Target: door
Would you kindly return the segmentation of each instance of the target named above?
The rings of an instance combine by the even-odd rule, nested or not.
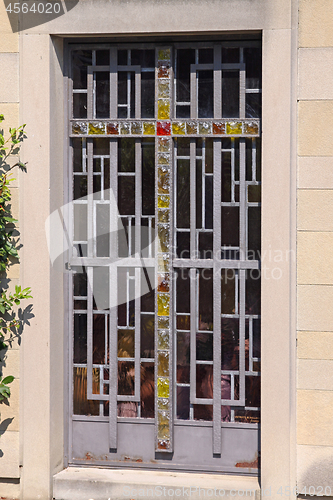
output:
[[[259,41],[229,41],[222,42],[165,44],[89,44],[71,46],[70,103],[70,179],[72,234],[69,260],[71,301],[69,318],[70,344],[70,462],[76,464],[90,463],[117,466],[255,473],[258,466],[258,432],[260,416],[260,105],[261,50]]]

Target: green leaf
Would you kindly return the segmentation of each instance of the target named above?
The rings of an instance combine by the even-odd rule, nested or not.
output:
[[[15,378],[14,376],[10,375],[6,377],[2,380],[2,382],[1,383],[5,385],[11,383],[12,383]]]

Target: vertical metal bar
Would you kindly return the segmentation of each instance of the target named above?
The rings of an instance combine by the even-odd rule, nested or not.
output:
[[[196,257],[196,237],[195,239],[196,231],[196,139],[191,139],[190,142],[190,258],[192,259]]]
[[[248,319],[249,323],[249,371],[252,372],[253,372],[253,318],[251,317]]]
[[[221,139],[215,139],[213,143],[214,150],[213,155],[214,160],[213,169],[214,180],[213,185],[213,251],[214,255],[213,300],[213,454],[221,454],[221,271],[216,262],[221,259],[221,185],[222,181],[221,168]]]
[[[198,98],[197,85],[197,70],[192,67],[195,65],[191,65],[190,84],[190,112],[191,118],[197,118],[198,116],[198,109],[197,102]]]
[[[117,367],[117,302],[118,288],[117,265],[112,263],[109,267],[109,293],[110,301],[109,306],[110,310],[109,329],[109,447],[112,451],[117,448]],[[117,205],[118,165],[118,140],[111,140],[110,143],[110,256],[115,259],[118,257],[118,225],[119,221]],[[117,113],[117,104],[115,99],[115,110]]]
[[[140,345],[141,323],[141,298],[140,294],[141,290],[141,268],[138,266],[135,270],[135,347],[135,384],[135,400],[139,402],[140,400]]]
[[[256,140],[254,137],[252,140],[252,181],[256,181]]]
[[[110,48],[110,118],[117,118],[117,114],[118,106],[117,108],[118,88],[118,83],[117,60],[117,48]]]
[[[93,116],[93,74],[92,67],[88,66],[87,69],[87,118],[92,120]]]
[[[239,188],[240,192],[239,194],[240,198],[240,260],[246,260],[246,184],[245,180],[246,172],[246,168],[245,164],[246,158],[246,146],[245,139],[240,139],[239,144],[240,152],[239,150],[240,172],[240,184]]]
[[[221,59],[221,45],[214,45],[214,118],[222,118],[222,82]]]
[[[206,139],[204,138],[201,140],[203,141],[202,148],[202,158],[201,162],[202,168],[202,213],[201,215],[202,219],[201,228],[206,229],[205,211],[205,207],[206,203],[205,196],[206,191],[205,186],[205,181],[206,177],[205,172],[205,167],[206,147]],[[199,251],[199,247],[198,245],[198,249]]]
[[[87,241],[88,247],[88,257],[92,257],[94,249],[94,243],[93,238],[94,230],[93,232],[94,227],[93,204],[94,204],[93,197],[93,143],[91,138],[87,140],[88,164],[88,203],[87,207],[88,211],[88,226],[87,230],[88,242]]]
[[[240,404],[245,405],[245,280],[246,270],[243,269],[239,271],[240,277],[240,303],[239,326],[239,396]]]
[[[93,289],[94,285],[93,280],[93,267],[87,267],[87,275],[88,287],[87,291],[88,295],[87,300],[87,354],[87,399],[92,399],[92,378],[93,364],[92,360],[93,346]]]
[[[197,316],[196,298],[197,292],[197,281],[196,277],[197,271],[193,268],[189,269],[190,287],[190,319],[191,317],[190,326],[190,403],[194,404],[196,396],[196,338]]]
[[[141,118],[141,70],[136,70],[135,73],[135,118]]]
[[[135,142],[135,252],[139,258],[141,252],[141,220],[142,192],[142,162],[141,143],[141,139],[136,139]]]
[[[240,94],[240,118],[245,118],[245,87],[246,83],[245,74],[245,65],[241,64],[240,77],[240,90],[239,88]]]

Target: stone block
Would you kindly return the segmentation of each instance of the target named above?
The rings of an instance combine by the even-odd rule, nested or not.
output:
[[[1,422],[0,425],[0,436],[3,432],[5,433],[8,431],[19,431],[19,393],[20,383],[19,379],[15,379],[10,385],[11,392],[11,396],[8,400],[8,404],[2,403],[0,407]],[[1,450],[2,435],[0,441],[0,448]],[[0,471],[0,478],[1,476],[1,469]]]
[[[298,154],[302,156],[333,156],[333,143],[332,139],[333,131],[333,100],[315,100],[313,101],[300,101],[298,104]]]
[[[307,359],[329,360],[333,359],[333,332],[319,332],[299,331],[297,338],[297,352],[298,358]]]
[[[300,100],[310,100],[333,99],[333,88],[332,84],[333,76],[333,47],[327,47],[325,48],[302,48],[298,50],[298,76],[299,78],[298,83],[299,87],[298,94]]]
[[[306,390],[300,389],[297,392],[297,444],[324,446],[333,446],[333,428],[332,424],[333,402],[333,391]]]
[[[333,493],[333,447],[327,446],[320,446],[298,445],[297,448],[297,478],[298,492],[304,492],[304,488],[307,488],[308,492],[310,487],[315,487],[315,495],[321,496],[324,495],[330,497]],[[313,494],[313,488],[311,488],[310,493]]]
[[[19,38],[17,33],[0,33],[0,42],[1,52],[4,53],[13,53],[18,52],[19,48]]]
[[[6,102],[10,103],[19,101],[19,53],[0,53],[0,68],[1,66],[0,81],[1,94],[0,96],[1,102]]]
[[[333,156],[325,157],[320,157],[316,156],[304,157],[300,156],[298,159],[298,189],[333,189]]]
[[[313,331],[333,331],[333,286],[321,285],[299,285],[297,291],[297,326],[298,330]]]
[[[328,232],[333,231],[333,190],[298,190],[297,197],[297,229],[304,231],[313,231]]]
[[[329,0],[299,0],[299,47],[333,47],[333,32],[332,28],[333,8],[333,3]]]
[[[329,391],[333,389],[333,360],[321,360],[299,359],[297,369],[297,389],[320,390],[325,390]]]
[[[10,431],[6,430],[1,436],[0,449],[1,450],[0,457],[0,478],[20,478],[19,461],[19,433],[15,431]]]
[[[297,284],[322,284],[333,285],[333,254],[332,250],[333,246],[333,232],[317,232],[299,231],[297,235]]]

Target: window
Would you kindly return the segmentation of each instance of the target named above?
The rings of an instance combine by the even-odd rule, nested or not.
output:
[[[261,52],[259,41],[156,45],[115,45],[74,46],[72,50],[72,116],[70,120],[73,238],[70,264],[72,271],[72,339],[71,372],[73,379],[73,462],[83,460],[87,453],[106,457],[107,462],[120,465],[128,456],[131,463],[187,469],[238,471],[241,463],[255,462],[245,470],[255,469],[260,415],[260,207],[261,164],[260,160]]]

